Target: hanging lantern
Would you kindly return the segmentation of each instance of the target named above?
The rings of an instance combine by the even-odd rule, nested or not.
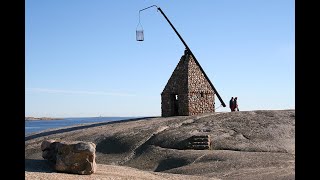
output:
[[[143,28],[140,22],[140,10],[139,12],[139,22],[136,29],[136,40],[139,41],[144,41],[144,37]]]
[[[141,29],[137,29],[136,32],[136,40],[139,41],[144,41],[144,35],[142,27]]]

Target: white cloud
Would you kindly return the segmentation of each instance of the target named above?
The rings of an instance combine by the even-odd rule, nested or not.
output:
[[[135,96],[134,94],[122,93],[107,92],[99,91],[83,91],[65,90],[52,89],[40,88],[26,88],[26,92],[44,93],[64,94],[74,94],[91,95],[99,95],[116,96]]]

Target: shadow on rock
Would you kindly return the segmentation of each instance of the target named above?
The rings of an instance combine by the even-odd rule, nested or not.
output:
[[[119,154],[127,152],[130,148],[130,146],[126,143],[120,141],[120,140],[113,137],[108,137],[97,143],[96,147],[96,151],[105,154]]]
[[[54,172],[50,164],[47,160],[28,159],[25,159],[25,171],[32,172]]]
[[[175,158],[169,158],[171,159],[166,159],[160,162],[156,169],[155,168],[155,172],[159,172],[175,168],[184,166],[190,164],[190,162],[189,161],[185,159]]]

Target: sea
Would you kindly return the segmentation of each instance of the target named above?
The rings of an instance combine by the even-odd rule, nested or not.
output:
[[[73,118],[66,118],[59,120],[37,120],[25,121],[25,135],[30,135],[28,134],[36,133],[42,131],[51,129],[64,127],[77,125],[81,124],[94,123],[99,122],[118,121],[131,119],[138,118],[142,118],[140,117],[75,117]]]

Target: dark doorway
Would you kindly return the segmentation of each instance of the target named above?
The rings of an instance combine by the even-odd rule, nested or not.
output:
[[[179,114],[179,96],[176,94],[172,94],[171,97],[172,111],[172,116],[178,116]]]

